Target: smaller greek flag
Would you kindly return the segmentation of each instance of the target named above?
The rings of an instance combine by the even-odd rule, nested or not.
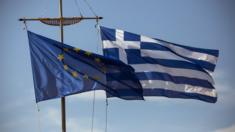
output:
[[[101,35],[102,40],[104,49],[104,55],[114,59],[120,60],[127,64],[131,66],[135,69],[135,73],[140,81],[143,88],[144,96],[163,96],[173,98],[183,98],[196,99],[208,102],[215,103],[217,100],[217,94],[214,87],[214,82],[212,77],[210,74],[214,71],[219,54],[219,50],[206,49],[190,47],[172,43],[158,39],[151,38],[146,36],[140,35],[117,29],[113,29],[104,27],[100,27]]]

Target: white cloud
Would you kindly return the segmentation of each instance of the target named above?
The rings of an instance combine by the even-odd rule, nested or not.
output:
[[[49,108],[46,113],[43,117],[43,120],[47,121],[51,123],[55,126],[60,126],[61,122],[60,121],[60,111],[57,109],[53,108]]]
[[[220,129],[215,131],[216,132],[235,132],[235,124],[231,126],[228,126],[230,127]]]

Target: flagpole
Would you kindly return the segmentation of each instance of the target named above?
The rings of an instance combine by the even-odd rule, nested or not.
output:
[[[66,107],[65,109],[66,105],[66,102],[65,97],[62,97],[61,100],[61,118],[62,128],[62,132],[66,132]],[[63,45],[64,40],[64,36],[63,23],[63,5],[62,0],[59,0],[59,4],[60,18],[60,30],[61,42]]]
[[[97,16],[93,17],[82,17],[84,16],[76,17],[63,17],[63,5],[62,0],[59,0],[59,11],[60,17],[56,18],[20,18],[19,21],[23,21],[25,23],[27,21],[40,21],[45,24],[55,26],[60,26],[60,35],[62,45],[64,42],[64,32],[63,27],[67,25],[70,25],[75,24],[81,21],[82,20],[95,20],[97,21],[104,18],[102,17]],[[61,97],[61,118],[62,128],[62,132],[66,132],[66,102],[65,97]],[[63,22],[67,21],[66,22],[66,23]]]

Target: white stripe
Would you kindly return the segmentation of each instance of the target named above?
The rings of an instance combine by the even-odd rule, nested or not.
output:
[[[215,89],[210,89],[202,87],[189,85],[183,84],[176,84],[171,82],[158,80],[143,80],[145,81],[140,81],[142,85],[143,88],[153,88],[151,89],[157,88],[162,89],[175,91],[180,92],[191,93],[195,93],[207,96],[216,97],[217,97],[217,93],[216,93]]]
[[[124,49],[120,49],[119,47],[119,60],[120,60],[127,64],[127,57],[126,53]]]
[[[124,32],[125,31],[116,29],[116,36],[115,36],[117,40],[124,41]]]
[[[130,49],[140,49],[140,42],[138,41],[119,41],[121,40],[114,41],[104,40],[103,43],[104,48],[115,48]]]
[[[172,68],[167,67],[156,64],[134,64],[130,65],[135,69],[135,72],[152,72],[156,71],[157,72],[166,73],[173,76],[179,76],[191,78],[195,78],[209,81],[212,84],[214,84],[213,78],[209,75],[203,72],[195,70],[188,69]]]
[[[143,42],[150,42],[154,43],[159,44],[161,45],[169,48],[178,54],[185,57],[193,59],[206,61],[212,63],[212,64],[216,64],[218,58],[215,56],[209,54],[203,53],[192,51],[188,49],[174,45],[173,45],[169,43],[164,43],[149,37],[141,35],[141,42],[143,39]]]
[[[153,50],[152,50],[141,50],[141,56],[149,57],[159,59],[165,59],[174,60],[178,60],[190,62],[190,61],[187,60],[175,54],[170,51]]]
[[[204,53],[197,52],[193,52],[189,50],[175,45],[169,44],[166,46],[178,54],[185,57],[193,59],[206,61],[212,63],[212,64],[216,64],[217,60],[217,57]]]
[[[156,40],[146,36],[142,35],[139,37],[141,38],[141,42],[145,42],[154,43],[160,43],[160,41]]]
[[[113,44],[113,42],[111,41],[106,40],[104,41],[103,42],[103,47],[104,49],[109,48],[118,48],[118,45]]]

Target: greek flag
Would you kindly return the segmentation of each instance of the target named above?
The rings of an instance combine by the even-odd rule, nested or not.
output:
[[[158,39],[152,38],[146,36],[140,35],[117,29],[113,29],[104,27],[100,27],[101,39],[102,37],[104,55],[114,59],[118,59],[131,66],[135,69],[135,73],[140,81],[143,88],[143,92],[144,96],[163,96],[171,98],[179,98],[196,99],[212,103],[215,103],[217,100],[217,94],[214,87],[214,83],[213,79],[211,75],[215,68],[219,53],[219,50],[206,49],[190,47],[172,43]]]

